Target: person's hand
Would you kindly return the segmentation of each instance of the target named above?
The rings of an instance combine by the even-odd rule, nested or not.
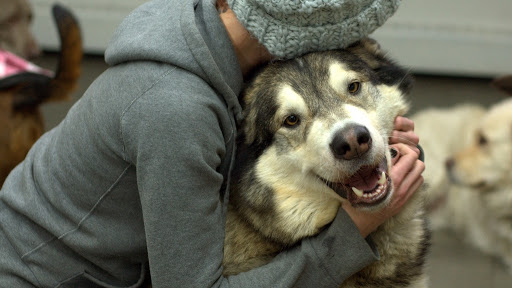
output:
[[[361,211],[351,206],[348,200],[342,204],[342,207],[352,219],[363,237],[367,237],[370,233],[374,231],[389,218],[397,214],[408,200],[419,188],[423,183],[424,179],[421,175],[425,168],[424,163],[418,159],[418,153],[409,146],[402,143],[392,144],[392,148],[397,152],[395,156],[392,160],[391,176],[393,188],[393,195],[388,205],[381,210],[374,212]]]
[[[420,150],[416,147],[419,143],[419,137],[414,132],[414,122],[407,118],[402,116],[398,116],[395,120],[394,125],[394,129],[389,139],[389,144],[393,144],[401,143],[409,145],[419,156]]]
[[[392,159],[391,176],[394,191],[390,203],[382,210],[375,213],[360,211],[351,206],[347,201],[342,206],[352,219],[358,228],[363,237],[367,236],[376,229],[389,218],[400,212],[402,208],[408,200],[421,186],[424,180],[422,176],[425,166],[423,162],[418,159],[420,152],[417,146],[419,142],[419,137],[414,132],[414,122],[406,117],[398,116],[395,120],[393,132],[389,139],[391,148],[395,152]]]
[[[419,141],[418,135],[414,133],[414,122],[406,117],[400,116],[395,118],[394,129],[390,138],[391,149],[396,151],[397,153],[392,159],[391,179],[394,186],[395,195],[393,199],[398,202],[395,207],[399,208],[402,207],[410,197],[423,183],[423,178],[421,175],[425,168],[425,164],[416,157],[420,155],[420,151],[418,147]],[[412,155],[407,148],[411,149],[416,155]],[[395,215],[400,209],[391,214]],[[393,206],[392,202],[389,206]]]

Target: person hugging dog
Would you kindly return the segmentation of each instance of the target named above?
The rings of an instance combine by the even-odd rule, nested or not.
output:
[[[0,193],[0,287],[91,287],[142,286],[150,274],[152,287],[273,287],[278,278],[282,287],[337,287],[350,275],[378,260],[379,256],[367,235],[388,218],[397,213],[421,184],[423,167],[418,158],[418,138],[413,129],[413,121],[397,117],[391,142],[398,153],[392,170],[395,192],[390,204],[378,215],[356,211],[349,206],[340,209],[334,221],[326,226],[322,237],[310,237],[278,255],[273,261],[259,268],[228,277],[224,276],[222,264],[229,178],[235,153],[237,126],[242,120],[239,97],[244,81],[255,68],[268,62],[292,58],[314,51],[344,48],[366,36],[383,24],[398,8],[400,0],[282,1],[242,0],[217,1],[207,0],[154,0],[144,4],[128,15],[116,31],[105,53],[105,59],[110,66],[89,88],[58,126],[43,135],[30,151],[24,161],[9,174]]]

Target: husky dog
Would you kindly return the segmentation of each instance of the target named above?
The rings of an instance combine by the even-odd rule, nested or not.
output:
[[[512,99],[505,99],[488,108],[474,104],[467,104],[441,109],[433,108],[421,111],[412,116],[418,134],[422,136],[422,146],[428,156],[428,167],[423,175],[430,185],[425,194],[432,226],[434,230],[446,229],[454,231],[470,244],[486,253],[500,257],[512,273],[512,122]],[[493,86],[512,96],[512,75],[493,80]],[[438,129],[439,125],[443,125],[443,129]]]
[[[293,245],[303,238],[319,233],[323,227],[333,220],[342,202],[347,201],[354,207],[378,213],[389,201],[393,192],[390,174],[390,157],[388,139],[396,116],[406,113],[408,106],[403,97],[411,88],[412,78],[407,72],[386,58],[375,41],[366,38],[345,50],[312,53],[293,60],[271,63],[260,71],[243,94],[245,119],[238,148],[237,163],[233,176],[227,219],[224,261],[224,274],[231,275],[246,271],[269,262],[279,251]],[[424,220],[421,193],[416,193],[400,213],[383,224],[371,236],[379,251],[381,260],[365,268],[345,281],[341,287],[427,287],[427,280],[423,268],[429,237]]]

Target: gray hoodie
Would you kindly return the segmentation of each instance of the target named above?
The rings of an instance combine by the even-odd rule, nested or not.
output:
[[[223,240],[230,171],[234,159],[236,126],[241,116],[241,108],[237,98],[242,86],[242,75],[232,46],[212,0],[156,0],[143,5],[128,16],[117,30],[106,52],[106,60],[110,67],[93,83],[60,124],[40,138],[23,162],[15,168],[6,181],[0,193],[0,287],[138,287],[151,270],[152,287],[337,287],[343,280],[378,258],[375,248],[362,238],[346,213],[341,209],[334,222],[317,237],[304,240],[296,247],[281,253],[268,265],[228,278],[222,277]]]

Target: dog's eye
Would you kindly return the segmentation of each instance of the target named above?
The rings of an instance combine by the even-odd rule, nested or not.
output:
[[[361,85],[360,82],[351,82],[348,86],[348,92],[353,94],[354,93],[358,92],[360,88]]]
[[[479,133],[478,140],[478,144],[481,146],[485,146],[488,142],[487,138],[484,135],[480,134]]]
[[[285,126],[290,127],[296,126],[300,121],[299,117],[295,115],[290,115],[285,119],[284,124]]]

